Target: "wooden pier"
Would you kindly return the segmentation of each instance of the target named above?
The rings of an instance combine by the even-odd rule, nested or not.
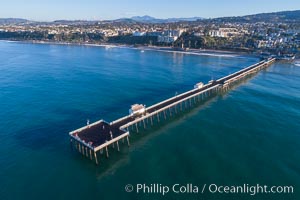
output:
[[[109,158],[109,151],[108,147],[111,146],[119,151],[120,151],[120,141],[125,144],[125,139],[128,146],[130,145],[129,138],[131,132],[138,132],[142,129],[148,128],[164,121],[188,109],[192,108],[211,97],[220,93],[225,92],[241,81],[267,67],[275,61],[275,58],[270,58],[257,63],[217,80],[212,80],[205,84],[196,84],[194,89],[191,90],[158,103],[147,108],[143,108],[141,113],[135,114],[130,114],[114,121],[110,123],[103,120],[98,121],[91,124],[87,123],[87,125],[69,133],[71,148],[77,151],[88,158],[95,161],[96,165],[100,163],[99,155],[105,152],[105,156]],[[137,107],[143,107],[142,105],[133,105]]]

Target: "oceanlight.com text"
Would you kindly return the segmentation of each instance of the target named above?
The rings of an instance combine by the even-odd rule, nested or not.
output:
[[[259,194],[294,194],[294,187],[285,185],[285,186],[274,185],[274,186],[256,184],[256,185],[245,184],[239,185],[227,185],[207,184],[199,185],[190,183],[186,184],[178,184],[178,183],[171,185],[166,185],[157,183],[149,184],[141,183],[143,184],[135,184],[137,185],[127,184],[125,187],[125,191],[129,193],[133,192],[139,194],[158,194],[165,195],[170,193],[181,194],[202,194],[206,193],[217,194],[247,194],[252,196]]]

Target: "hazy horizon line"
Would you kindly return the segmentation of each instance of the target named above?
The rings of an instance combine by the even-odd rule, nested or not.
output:
[[[110,19],[96,18],[94,19],[72,18],[74,19],[62,18],[45,20],[39,19],[32,19],[24,17],[0,17],[0,19],[20,19],[37,22],[45,22],[64,21],[112,21],[120,19],[130,19],[134,17],[143,17],[148,16],[157,19],[165,20],[170,19],[190,18],[195,18],[212,19],[230,17],[240,17],[252,15],[263,14],[272,13],[287,12],[300,11],[299,9],[295,9],[297,10],[288,10],[272,11],[255,13],[242,15],[231,15],[225,16],[211,17],[193,16],[185,17],[187,16],[177,17],[165,17],[167,18],[155,17],[153,16],[148,14],[136,15],[125,17],[121,17]]]

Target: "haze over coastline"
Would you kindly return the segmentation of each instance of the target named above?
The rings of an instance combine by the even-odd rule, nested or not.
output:
[[[89,1],[76,1],[66,0],[62,1],[56,0],[42,2],[35,0],[24,1],[20,0],[11,0],[7,1],[1,2],[0,13],[0,18],[22,18],[37,21],[52,21],[61,19],[70,20],[111,20],[121,18],[129,18],[135,16],[140,16],[149,15],[159,19],[186,17],[195,17],[193,16],[208,18],[212,18],[228,16],[239,16],[258,13],[275,12],[286,10],[295,10],[300,8],[300,2],[291,0],[283,1],[285,2],[268,0],[260,1],[261,0],[243,1],[233,0],[227,1],[217,0],[210,3],[206,1],[202,0],[177,1],[170,3],[169,1],[163,0],[141,1],[135,0],[127,2],[121,0],[105,1],[87,0]]]

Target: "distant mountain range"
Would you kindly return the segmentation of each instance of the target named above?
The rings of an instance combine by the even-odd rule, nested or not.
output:
[[[122,18],[114,20],[105,20],[105,22],[133,23],[169,23],[183,21],[214,21],[219,22],[217,21],[230,22],[270,22],[274,23],[285,22],[300,22],[300,10],[293,11],[287,11],[267,13],[263,13],[243,16],[225,17],[206,19],[201,17],[181,18],[174,18],[160,19],[152,17],[147,15],[143,16],[136,16],[129,18]],[[0,25],[11,24],[20,24],[29,23],[33,24],[37,23],[38,24],[42,23],[53,24],[70,24],[74,25],[85,24],[93,24],[99,22],[99,21],[75,20],[58,20],[51,22],[36,22],[24,19],[16,18],[0,18]]]
[[[0,25],[11,24],[18,24],[25,23],[29,22],[29,20],[17,18],[0,18]]]
[[[144,16],[136,16],[129,18],[131,19],[138,22],[147,23],[169,23],[183,21],[193,21],[205,19],[201,17],[180,18],[174,18],[160,19],[156,18],[146,15]]]

